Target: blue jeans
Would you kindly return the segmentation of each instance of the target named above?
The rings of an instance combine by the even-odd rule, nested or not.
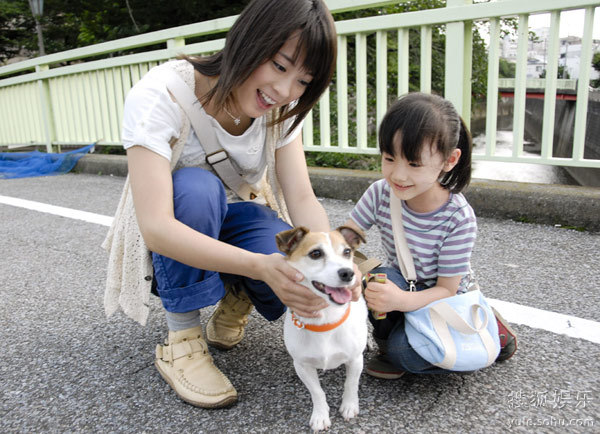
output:
[[[290,229],[289,225],[278,218],[276,213],[267,207],[250,202],[227,203],[226,192],[220,179],[209,171],[198,168],[183,168],[173,174],[174,215],[176,219],[197,231],[218,240],[255,253],[270,254],[278,252],[275,236],[278,232]],[[152,252],[153,264],[158,293],[165,309],[171,312],[183,313],[216,304],[225,294],[224,284],[236,284],[244,289],[259,313],[268,320],[275,320],[283,314],[286,308],[266,283],[238,275],[224,274],[213,271],[198,269]]]
[[[386,318],[379,320],[375,319],[369,310],[369,319],[374,328],[373,334],[376,339],[387,341],[387,355],[388,359],[395,367],[411,373],[420,374],[430,374],[445,373],[451,372],[433,365],[421,357],[411,346],[405,331],[405,320],[403,312],[396,311],[388,312]],[[401,290],[408,291],[408,284],[398,269],[387,267],[380,267],[373,270],[372,273],[386,273],[388,279],[397,285]],[[417,284],[417,291],[427,289],[424,285]]]

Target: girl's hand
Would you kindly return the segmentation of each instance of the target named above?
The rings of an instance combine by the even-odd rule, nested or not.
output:
[[[260,262],[263,266],[259,272],[259,279],[266,282],[283,304],[300,316],[308,318],[314,318],[320,315],[318,311],[328,306],[326,301],[298,282],[303,280],[302,274],[294,268],[289,265],[281,254],[274,253],[270,255],[264,256]]]
[[[396,310],[400,311],[404,311],[403,306],[403,299],[404,292],[395,284],[389,280],[385,283],[369,282],[365,291],[365,299],[369,308],[377,312],[385,313]]]

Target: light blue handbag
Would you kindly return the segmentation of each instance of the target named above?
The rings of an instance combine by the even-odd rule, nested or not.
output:
[[[480,290],[476,289],[450,297],[435,301],[415,311],[405,313],[405,329],[410,345],[424,359],[436,366],[453,371],[473,371],[492,365],[500,352],[500,345],[497,322],[494,314]],[[416,273],[411,253],[408,247],[401,218],[402,214],[401,204],[391,191],[390,198],[391,217],[398,259],[402,273],[407,279],[411,291],[416,290]]]
[[[417,353],[426,360],[439,367],[454,371],[474,371],[491,365],[496,359],[500,350],[500,346],[497,321],[491,309],[480,290],[473,290],[465,293],[435,301],[424,307],[415,311],[405,313],[405,330],[410,344]]]

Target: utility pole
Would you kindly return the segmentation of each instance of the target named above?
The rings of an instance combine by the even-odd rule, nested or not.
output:
[[[567,73],[568,57],[568,51],[570,43],[569,43],[568,39],[564,42],[566,42],[565,47],[565,52],[564,67],[562,75],[562,78],[565,79],[568,72]]]
[[[45,56],[45,50],[41,24],[40,19],[43,13],[43,0],[29,0],[29,4],[36,24],[36,29],[38,40],[39,56]]]

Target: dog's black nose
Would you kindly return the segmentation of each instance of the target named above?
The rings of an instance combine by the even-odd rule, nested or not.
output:
[[[345,282],[349,282],[353,279],[354,275],[354,271],[350,268],[343,268],[338,270],[338,274],[341,280]]]

